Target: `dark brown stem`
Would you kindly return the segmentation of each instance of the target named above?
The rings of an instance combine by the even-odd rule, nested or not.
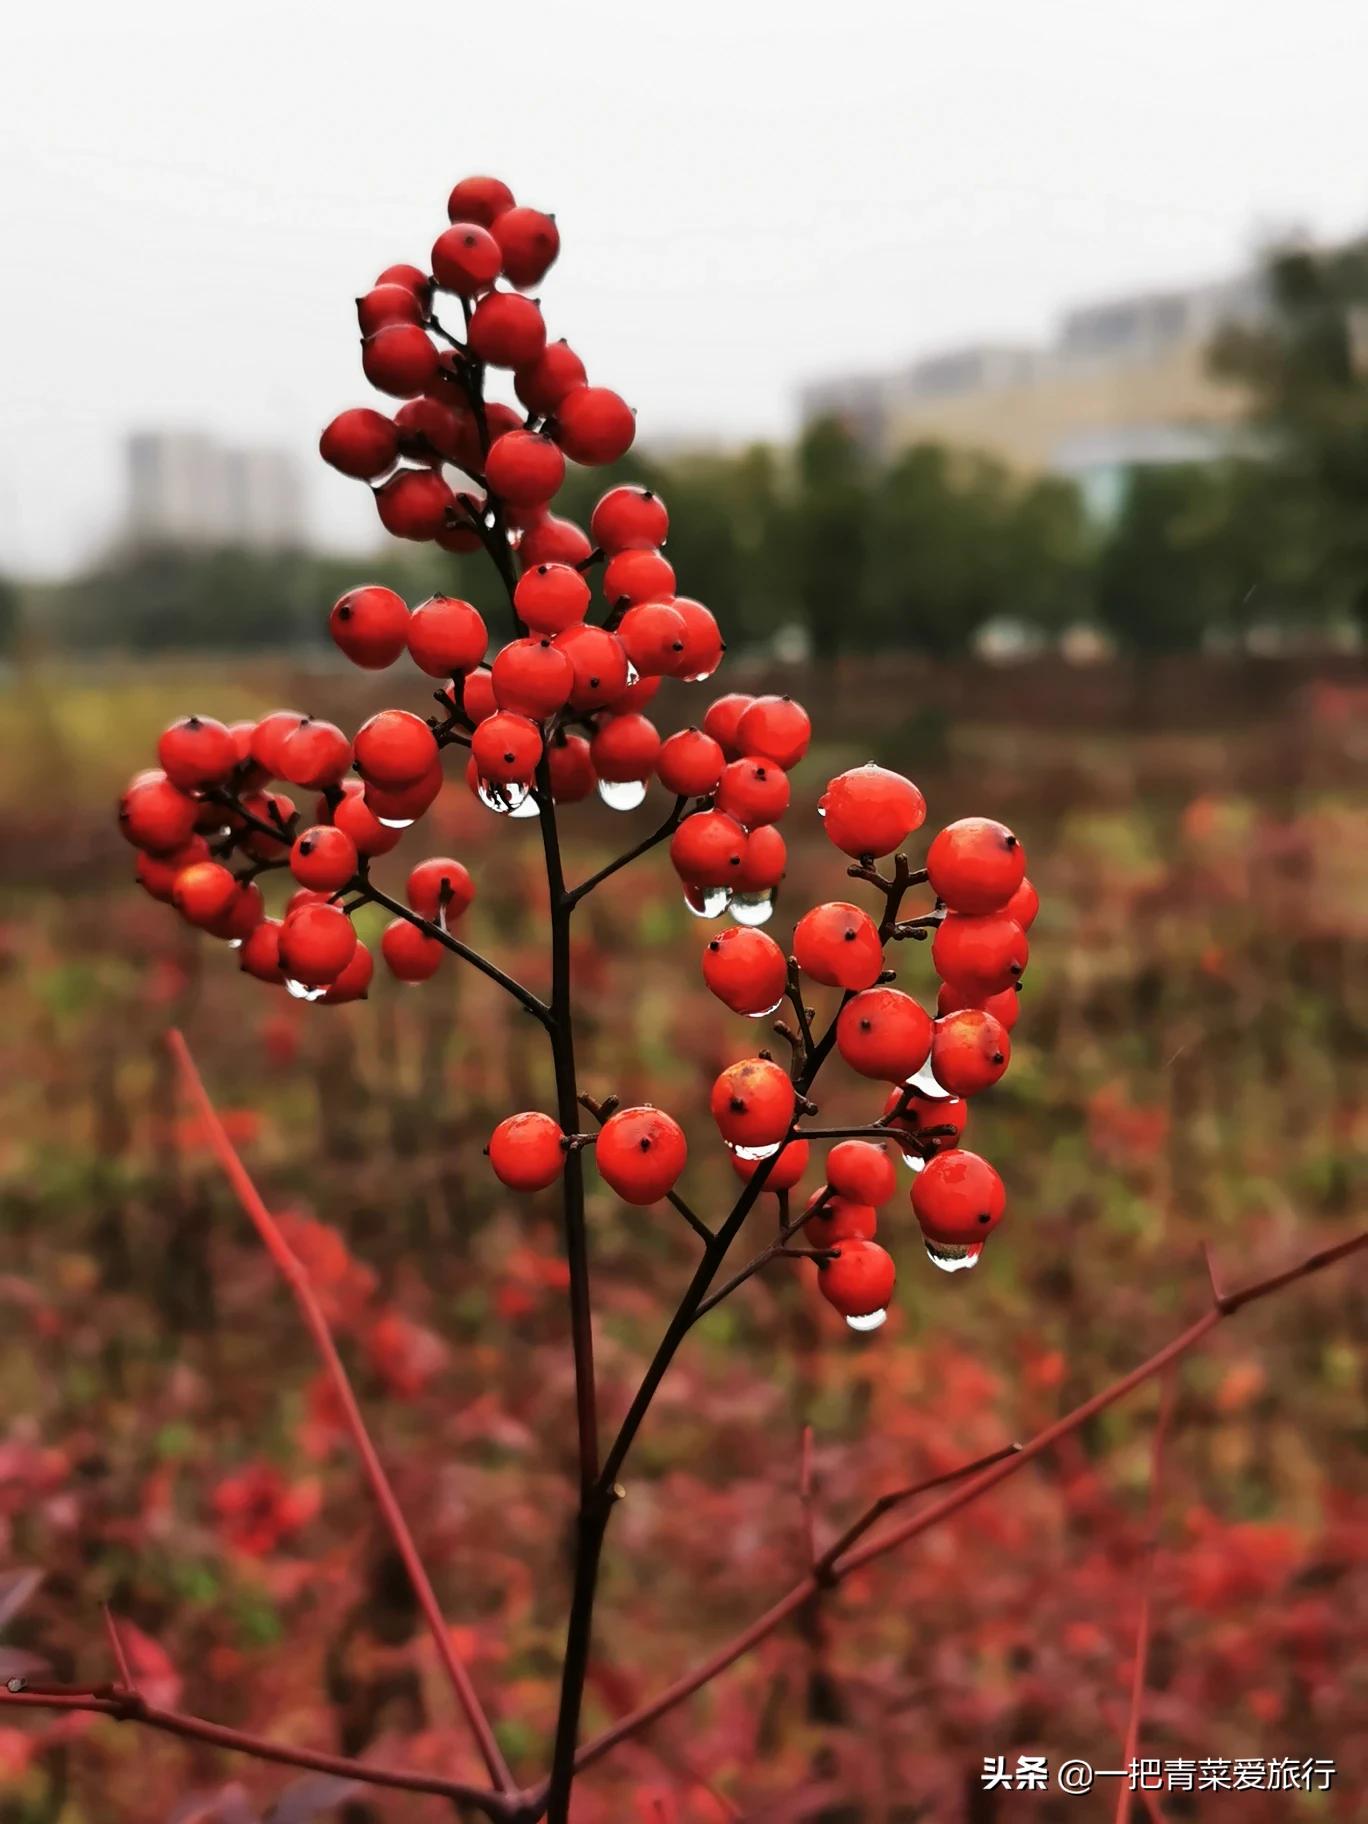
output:
[[[677,797],[672,809],[663,822],[649,835],[616,859],[599,870],[568,893],[568,905],[571,910],[600,884],[660,843],[670,837],[678,827],[688,801],[686,797]]]
[[[469,963],[512,995],[549,1030],[552,1022],[552,1010],[529,990],[436,922],[424,918],[377,887],[368,878],[357,882],[359,891],[368,900],[382,906]]]

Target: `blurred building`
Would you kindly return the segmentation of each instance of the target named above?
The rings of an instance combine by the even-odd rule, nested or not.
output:
[[[132,434],[126,442],[127,507],[122,539],[130,544],[236,545],[259,549],[277,549],[305,543],[305,507],[302,480],[293,459],[281,449],[228,447],[207,433],[156,431]]]
[[[804,422],[836,414],[871,451],[884,456],[916,442],[932,441],[983,451],[1027,472],[1051,471],[1076,478],[1093,507],[1104,512],[1113,504],[1127,471],[1138,464],[1209,459],[1230,446],[1245,403],[1238,387],[1215,379],[1208,370],[1208,351],[1215,332],[1227,323],[1257,321],[1266,306],[1262,277],[1250,273],[1231,280],[1184,289],[1140,293],[1078,308],[1064,315],[1056,339],[1048,346],[980,344],[931,355],[895,372],[819,382],[806,388],[800,400]]]

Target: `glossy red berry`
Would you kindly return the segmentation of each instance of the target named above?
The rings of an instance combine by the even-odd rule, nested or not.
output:
[[[447,399],[424,395],[402,404],[395,413],[393,421],[401,453],[414,460],[431,464],[443,460],[478,469],[478,436],[473,415],[462,411]]]
[[[321,998],[321,1004],[328,1005],[344,1004],[366,999],[374,973],[374,960],[367,946],[358,940],[351,958],[339,975],[327,988]]]
[[[1016,921],[1024,931],[1029,931],[1036,918],[1039,906],[1039,895],[1028,878],[1024,878],[1003,910],[1006,915]]]
[[[612,784],[646,780],[651,776],[661,744],[657,729],[649,719],[639,714],[630,713],[623,715],[610,715],[599,723],[590,743],[591,758],[598,777]]]
[[[630,485],[612,488],[600,498],[591,515],[590,534],[594,543],[609,556],[634,548],[652,550],[664,544],[669,532],[669,517],[663,500],[649,488]]]
[[[687,1141],[678,1123],[662,1111],[648,1105],[619,1110],[608,1118],[596,1139],[595,1154],[600,1175],[624,1202],[643,1207],[659,1201],[674,1187],[687,1161]]]
[[[383,786],[368,780],[364,786],[365,802],[377,818],[392,827],[405,827],[423,815],[439,795],[443,784],[443,774],[440,760],[434,760],[426,772],[417,779],[400,786]]]
[[[398,981],[416,983],[430,979],[442,964],[446,952],[442,944],[405,919],[397,918],[386,927],[381,939],[381,953],[390,972]]]
[[[809,1142],[803,1139],[794,1139],[783,1145],[778,1152],[761,1159],[747,1158],[733,1151],[729,1152],[733,1170],[747,1182],[765,1167],[764,1192],[776,1194],[791,1190],[800,1182],[808,1167],[810,1151]]]
[[[871,763],[831,779],[820,802],[826,835],[836,846],[851,857],[882,856],[892,853],[925,819],[925,801],[919,789],[907,778]]]
[[[183,848],[194,834],[199,807],[196,801],[179,790],[158,770],[138,776],[128,788],[121,801],[119,811],[120,827],[126,839],[136,847],[154,853],[168,853]]]
[[[641,676],[673,675],[686,649],[686,630],[684,620],[671,603],[652,602],[632,606],[627,610],[615,630],[633,664]]]
[[[365,669],[376,670],[387,668],[404,651],[409,622],[409,611],[401,596],[388,588],[372,585],[350,590],[338,599],[330,612],[329,631],[336,645],[353,663]]]
[[[498,706],[493,692],[492,675],[486,667],[470,672],[462,681],[459,692],[465,714],[473,724],[477,725],[497,711]]]
[[[899,1133],[920,1138],[916,1152],[948,1150],[958,1145],[968,1120],[968,1106],[961,1098],[932,1096],[898,1087],[891,1091],[881,1115],[895,1138]]]
[[[356,791],[347,793],[333,811],[333,825],[351,839],[360,855],[372,857],[386,853],[397,845],[402,835],[402,830],[382,824],[371,807],[365,802],[364,791],[358,780]]]
[[[526,570],[517,584],[514,595],[515,611],[532,632],[555,634],[583,621],[590,599],[590,589],[583,576],[574,567],[559,563],[543,563]]]
[[[173,885],[172,902],[190,924],[205,927],[211,926],[227,912],[237,897],[239,889],[237,879],[228,868],[213,860],[201,860],[193,863],[178,874]]]
[[[498,244],[488,229],[473,221],[455,222],[438,236],[431,250],[432,273],[439,287],[468,299],[488,290],[500,274],[502,258]]]
[[[547,634],[534,634],[511,642],[502,648],[493,661],[491,676],[495,698],[501,708],[538,720],[550,716],[567,702],[573,683],[573,670],[569,660]]]
[[[291,783],[312,790],[321,790],[339,783],[352,765],[352,747],[342,730],[333,723],[313,718],[304,718],[280,747],[279,775]]]
[[[872,987],[883,967],[883,951],[875,924],[863,910],[848,902],[827,902],[806,912],[794,930],[794,953],[802,970],[816,982],[849,990],[860,990]]]
[[[584,364],[563,339],[547,345],[537,360],[515,372],[514,385],[516,394],[529,411],[539,416],[552,415],[569,392],[586,383],[587,376]]]
[[[565,397],[556,414],[557,437],[566,455],[576,462],[588,466],[601,466],[618,460],[630,448],[635,436],[635,416],[620,396],[605,387],[585,386],[574,390]]]
[[[525,783],[531,780],[542,754],[542,738],[535,722],[520,714],[501,710],[479,723],[472,736],[471,753],[479,777],[497,784]]]
[[[937,1083],[957,1097],[970,1097],[990,1087],[1001,1078],[1010,1063],[1011,1045],[1006,1030],[992,1014],[978,1009],[964,1009],[943,1017],[936,1022],[931,1049],[931,1067]]]
[[[282,925],[279,942],[279,961],[286,977],[308,987],[324,986],[336,980],[351,959],[357,939],[349,918],[336,906],[314,902],[301,905],[288,913]]]
[[[397,709],[385,709],[370,718],[356,734],[354,749],[356,766],[363,778],[383,786],[398,787],[410,784],[424,775],[436,760],[439,752],[435,736],[427,723],[409,712]]]
[[[846,1319],[873,1317],[886,1309],[893,1295],[896,1273],[893,1260],[877,1242],[852,1238],[841,1241],[836,1256],[819,1267],[818,1288],[828,1303]]]
[[[715,800],[716,807],[734,817],[749,829],[776,822],[788,807],[790,795],[789,782],[783,768],[771,761],[751,756],[728,763],[722,773]]]
[[[913,1181],[911,1191],[912,1206],[924,1235],[931,1240],[950,1245],[971,1245],[981,1242],[999,1224],[1005,1211],[1005,1190],[997,1171],[978,1155],[960,1148],[935,1155]]]
[[[421,324],[424,314],[418,294],[410,287],[391,282],[378,285],[357,299],[358,322],[363,336],[369,336],[393,324]]]
[[[715,1080],[710,1097],[710,1108],[723,1139],[730,1145],[753,1149],[779,1144],[788,1132],[795,1112],[795,1090],[788,1073],[772,1060],[751,1057],[725,1068]]]
[[[1003,824],[984,818],[966,818],[944,827],[931,842],[925,862],[929,881],[940,900],[956,912],[984,915],[1005,908],[1024,878],[1026,861],[1024,849],[1014,834]]]
[[[564,563],[573,567],[592,555],[592,546],[585,532],[572,521],[549,514],[523,532],[517,549],[521,566],[525,569],[540,563]]]
[[[193,864],[210,859],[209,847],[203,837],[195,835],[181,848],[164,855],[155,854],[144,850],[138,854],[135,871],[138,882],[151,897],[164,903],[172,904],[175,882],[178,875]]]
[[[704,888],[732,887],[739,877],[747,846],[746,832],[733,818],[714,810],[705,810],[686,817],[675,832],[670,843],[670,859],[679,877],[689,885]]]
[[[553,1118],[541,1112],[527,1111],[506,1118],[495,1127],[486,1150],[495,1175],[508,1187],[523,1192],[534,1192],[548,1187],[563,1175],[566,1156],[564,1131]]]
[[[383,414],[370,408],[354,408],[341,413],[330,422],[320,436],[319,449],[324,460],[341,473],[356,479],[372,480],[386,472],[398,458],[399,434],[393,422]]]
[[[438,371],[438,352],[423,329],[415,324],[395,323],[381,329],[362,341],[362,364],[366,377],[378,390],[402,399],[411,399],[426,391],[436,378]]]
[[[730,693],[715,700],[706,711],[703,722],[704,731],[717,740],[729,760],[741,757],[741,749],[738,744],[738,729],[741,718],[757,699],[741,693]]]
[[[514,206],[498,214],[492,225],[492,233],[501,251],[503,271],[511,283],[521,288],[539,283],[556,259],[560,248],[560,240],[554,217],[524,206]]]
[[[933,1048],[933,1022],[923,1008],[910,996],[891,986],[874,986],[858,994],[843,1007],[837,1019],[837,1048],[849,1066],[863,1076],[890,1082],[902,1082],[920,1070]]]
[[[754,928],[733,925],[709,939],[702,952],[703,977],[710,991],[734,1012],[755,1017],[773,1012],[784,998],[789,968],[783,951],[768,935]]]
[[[293,838],[292,832],[295,809],[294,801],[285,794],[266,791],[248,794],[241,801],[242,809],[255,821],[248,826],[242,845],[256,860],[276,860],[285,858]],[[282,832],[278,836],[257,828],[257,823]]]
[[[515,206],[515,196],[506,184],[494,177],[479,175],[460,180],[453,188],[448,199],[448,219],[453,222],[471,221],[488,229],[501,214]]]
[[[1014,1027],[1020,1014],[1021,994],[1019,984],[991,995],[974,995],[954,983],[942,983],[938,996],[937,1011],[942,1017],[969,1008],[978,1009],[992,1015],[1009,1034]]]
[[[375,491],[374,497],[381,522],[392,535],[417,542],[432,541],[445,526],[447,515],[455,509],[456,497],[438,470],[426,469],[400,469]]]
[[[419,605],[408,620],[406,631],[409,654],[422,671],[433,677],[459,676],[473,670],[483,661],[488,643],[488,633],[484,619],[472,604],[458,598],[436,595]]]
[[[813,1248],[828,1248],[845,1241],[871,1241],[877,1233],[878,1221],[877,1210],[872,1204],[832,1194],[818,1211],[804,1222],[802,1234]],[[829,1186],[815,1193],[809,1201],[809,1209],[823,1196]]]
[[[774,825],[764,825],[749,832],[742,864],[733,882],[736,892],[747,894],[764,893],[778,886],[784,875],[787,863],[787,848],[784,838]]]
[[[630,685],[608,706],[618,713],[639,712],[646,709],[661,687],[661,678],[657,676],[638,676],[635,682]]]
[[[237,766],[237,750],[234,738],[226,726],[215,719],[191,715],[174,723],[163,732],[158,743],[158,761],[168,780],[180,790],[190,792],[224,784]]]
[[[522,428],[506,431],[489,448],[484,471],[491,492],[515,506],[542,506],[556,494],[564,479],[565,461],[560,447],[547,436]]]
[[[788,771],[798,763],[806,753],[811,737],[811,723],[806,711],[791,698],[782,696],[763,696],[753,700],[742,713],[736,725],[735,740],[740,752],[768,758]]]
[[[402,285],[413,293],[425,311],[431,304],[431,289],[430,276],[410,263],[399,263],[388,267],[378,275],[375,281],[376,287],[389,284]]]
[[[895,1166],[886,1143],[855,1139],[839,1142],[828,1154],[826,1165],[826,1183],[838,1197],[859,1204],[880,1207],[894,1195],[897,1183]]]
[[[570,706],[581,713],[611,706],[619,701],[627,687],[628,663],[626,652],[616,635],[598,626],[575,623],[554,636],[554,643],[570,661],[574,678],[570,699]]]
[[[296,840],[291,850],[290,867],[294,878],[303,886],[326,892],[339,891],[357,874],[358,851],[351,837],[334,825],[318,825],[305,830]]]
[[[602,581],[603,596],[610,606],[615,608],[674,597],[676,579],[674,569],[665,557],[655,550],[627,549],[610,558],[605,566]]]
[[[515,369],[527,366],[539,359],[546,345],[546,331],[541,312],[536,303],[518,293],[490,292],[479,303],[472,314],[468,332],[469,347],[476,356],[494,366]],[[573,393],[566,401],[567,406],[575,398]]]
[[[282,922],[274,919],[263,919],[243,941],[239,954],[239,965],[242,970],[259,980],[277,985],[284,982],[284,972],[280,962],[279,950]]]
[[[598,781],[592,759],[589,741],[582,736],[561,732],[547,750],[553,801],[564,804],[579,802],[591,795]]]
[[[1020,926],[1003,912],[977,915],[949,912],[937,930],[932,945],[932,955],[937,974],[976,995],[990,995],[1008,988],[1022,975],[1029,957],[1029,944]]]
[[[716,671],[723,657],[724,645],[717,622],[710,610],[692,598],[675,597],[672,605],[684,622],[684,648],[677,661],[672,674],[690,682],[703,682]]]
[[[723,773],[723,753],[717,742],[697,727],[690,727],[670,736],[661,746],[656,766],[657,775],[665,788],[683,797],[706,797],[716,790]],[[729,805],[719,805],[733,815],[738,813]]]
[[[475,887],[468,870],[458,861],[448,857],[432,857],[418,864],[410,871],[407,884],[408,902],[412,910],[431,922],[436,922],[442,915],[449,925],[465,913],[475,899]]]
[[[284,776],[281,770],[281,759],[285,743],[306,719],[300,712],[289,710],[277,710],[260,719],[256,724],[249,742],[249,751],[252,759],[268,778],[279,778]]]

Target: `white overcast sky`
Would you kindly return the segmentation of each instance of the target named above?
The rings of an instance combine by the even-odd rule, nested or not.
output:
[[[549,322],[639,409],[644,434],[783,434],[803,377],[877,366],[976,337],[1047,335],[1060,306],[1121,289],[1218,275],[1243,261],[1266,229],[1296,223],[1332,237],[1368,222],[1368,15],[1363,0],[821,0],[535,0],[392,4],[42,0],[12,8],[4,28],[0,99],[4,265],[1,334],[0,567],[54,573],[80,561],[110,528],[121,505],[120,437],[132,425],[196,426],[294,447],[308,467],[315,528],[338,543],[372,539],[370,504],[312,457],[317,430],[336,408],[369,399],[357,362],[352,299],[387,262],[426,259],[451,182],[472,170],[502,174],[523,200],[557,212],[565,246],[543,293]]]

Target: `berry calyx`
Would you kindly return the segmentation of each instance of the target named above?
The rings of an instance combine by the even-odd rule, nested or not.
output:
[[[837,1019],[836,1042],[843,1059],[860,1074],[878,1080],[902,1082],[921,1069],[932,1049],[933,1029],[931,1018],[913,998],[891,986],[874,986],[858,994],[843,1007]]]
[[[793,947],[800,968],[816,982],[849,990],[867,989],[873,985],[883,968],[883,951],[875,924],[862,909],[848,902],[827,902],[806,912],[795,927]]]
[[[753,699],[741,714],[735,727],[735,741],[741,752],[766,758],[788,771],[797,764],[806,753],[811,737],[811,721],[803,707],[789,697],[769,695]]]
[[[1005,908],[1025,876],[1026,853],[1015,835],[1003,824],[984,818],[966,818],[944,827],[931,842],[926,859],[927,878],[940,900],[957,913],[988,914]]]
[[[852,1238],[839,1242],[837,1255],[819,1266],[818,1286],[821,1294],[834,1309],[849,1320],[873,1317],[885,1311],[892,1297],[896,1279],[896,1270],[892,1258],[876,1241]]]
[[[657,1202],[672,1190],[687,1161],[687,1142],[682,1129],[671,1116],[649,1105],[621,1109],[609,1117],[598,1135],[595,1146],[596,1161],[601,1177],[622,1200],[640,1208]]]
[[[702,952],[702,972],[708,989],[734,1012],[755,1017],[774,1011],[783,999],[788,979],[788,963],[781,948],[768,935],[751,927],[732,926],[709,939]]]
[[[522,1192],[534,1192],[548,1187],[562,1175],[566,1157],[563,1130],[553,1118],[541,1112],[527,1111],[507,1117],[496,1126],[486,1149],[492,1170],[504,1185]]]
[[[910,1191],[913,1209],[926,1239],[948,1245],[972,1245],[980,1242],[996,1228],[1005,1211],[1005,1190],[996,1169],[978,1155],[961,1148],[936,1155],[915,1178]]]
[[[891,1199],[896,1189],[896,1172],[892,1157],[884,1143],[855,1139],[839,1142],[829,1153],[826,1162],[826,1183],[836,1196],[854,1203],[879,1207]]]
[[[776,1146],[785,1138],[794,1116],[795,1090],[788,1073],[770,1059],[752,1058],[730,1065],[716,1077],[710,1096],[710,1108],[722,1137],[731,1146],[753,1149]]]
[[[943,1017],[936,1022],[931,1049],[931,1067],[936,1080],[944,1089],[959,1097],[970,1097],[990,1087],[1000,1079],[1010,1063],[1011,1043],[1005,1028],[993,1014],[979,1009],[963,1009]]]
[[[867,855],[877,857],[891,854],[925,820],[925,801],[919,789],[905,777],[871,763],[831,779],[820,802],[826,835],[842,852],[857,858]]]
[[[334,642],[347,658],[363,669],[380,670],[392,664],[404,650],[409,626],[409,611],[402,597],[384,586],[372,585],[349,590],[335,602],[329,617],[329,631]]]

